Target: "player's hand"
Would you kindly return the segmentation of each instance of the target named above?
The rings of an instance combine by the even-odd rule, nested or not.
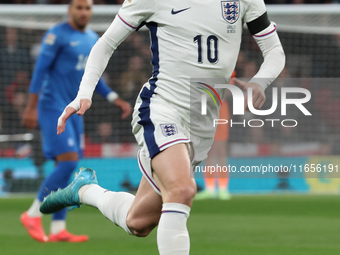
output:
[[[264,90],[259,84],[255,83],[248,83],[240,80],[236,78],[233,79],[234,84],[246,92],[245,99],[245,110],[249,110],[248,107],[248,88],[251,87],[252,89],[252,103],[255,109],[261,109],[261,108],[265,102],[266,98]]]
[[[78,115],[84,115],[85,112],[90,108],[91,104],[91,100],[87,99],[83,99],[79,100],[77,98],[69,104],[65,109],[61,115],[58,120],[57,133],[58,135],[65,131],[66,122],[70,116],[77,112]]]
[[[38,123],[37,118],[38,120],[37,110],[36,108],[26,107],[26,109],[24,111],[22,118],[22,125],[32,130],[33,129],[38,125]]]
[[[131,104],[126,101],[120,98],[117,98],[114,102],[115,106],[119,107],[121,109],[122,113],[121,118],[124,119],[128,117],[131,113],[132,109]]]

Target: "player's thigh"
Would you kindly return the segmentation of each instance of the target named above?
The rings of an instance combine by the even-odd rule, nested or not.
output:
[[[154,178],[155,171],[160,175],[164,172],[174,173],[174,163],[181,167],[179,172],[184,169],[187,177],[185,183],[191,187],[193,182],[190,179],[190,165],[189,154],[185,144],[190,143],[189,121],[178,110],[174,105],[160,97],[157,94],[153,95],[150,90],[144,87],[136,104],[132,122],[133,132],[139,145],[142,147],[138,155],[138,160],[141,171],[150,184],[154,188],[156,192],[164,197],[164,193],[176,187],[170,184],[176,183],[173,178],[178,178],[178,186],[183,180],[183,175],[172,175],[172,179],[159,176],[158,181],[162,186],[162,193]],[[172,147],[176,145],[184,149],[176,153],[176,157],[171,158],[167,156],[163,156],[173,151]],[[158,158],[157,161],[162,161],[161,165],[157,163],[151,167],[151,162],[154,158]],[[178,164],[178,159],[184,159],[180,161],[185,163]],[[169,179],[169,182],[164,183],[163,179]],[[166,158],[166,160],[159,160],[159,158]],[[172,161],[176,162],[168,163]],[[176,172],[178,167],[176,166]]]
[[[187,144],[181,143],[180,144],[176,144],[166,149],[155,156],[151,161],[153,171],[153,175],[159,188],[160,188],[164,203],[171,203],[171,202],[184,204],[191,206],[193,198],[196,192],[196,184],[191,172],[191,164],[189,156]]]
[[[72,121],[71,121],[66,125],[65,130],[61,135],[57,135],[57,120],[61,113],[59,111],[53,110],[39,109],[39,117],[38,119],[41,130],[42,138],[42,145],[44,154],[46,158],[53,159],[60,155],[65,153],[74,152],[79,153],[80,149],[79,142],[78,144],[79,138],[76,137],[79,136],[78,132],[76,131]]]
[[[162,199],[160,195],[156,193],[156,192],[146,180],[143,175],[139,187],[132,205],[127,216],[127,225],[132,232],[136,235],[147,235],[153,228],[157,226],[161,215]]]

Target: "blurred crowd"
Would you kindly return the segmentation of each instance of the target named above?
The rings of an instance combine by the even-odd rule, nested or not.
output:
[[[280,32],[280,37],[287,56],[287,65],[275,85],[279,87],[292,86],[290,78],[309,78],[300,81],[299,85],[308,89],[312,93],[312,98],[306,106],[313,116],[305,118],[297,107],[288,111],[290,116],[285,116],[284,119],[297,119],[299,123],[296,128],[285,128],[278,124],[274,128],[266,126],[259,128],[231,128],[230,142],[277,143],[304,142],[315,141],[330,145],[333,153],[340,152],[339,144],[340,136],[340,91],[336,78],[340,79],[340,35],[320,35]],[[0,26],[0,134],[13,134],[24,133],[28,131],[20,124],[22,114],[28,99],[28,88],[32,72],[39,50],[40,42],[44,31],[31,29],[20,29]],[[115,51],[103,76],[106,81],[120,96],[134,105],[137,96],[142,86],[151,75],[152,67],[150,63],[151,57],[149,46],[149,36],[147,31],[133,32],[122,45]],[[135,139],[131,133],[131,117],[125,120],[120,120],[120,114],[119,110],[97,95],[95,95],[92,108],[85,116],[86,139],[89,143],[134,143]],[[258,70],[263,60],[261,52],[250,34],[245,31],[236,69],[236,75],[240,78],[251,78]],[[263,109],[269,109],[271,105],[271,90],[267,89],[267,102]],[[259,116],[248,115],[247,119],[265,119]],[[316,80],[316,78],[335,78],[325,82]],[[232,116],[235,121],[239,120],[239,116]],[[282,119],[282,116],[273,116],[272,118]],[[231,108],[232,104],[231,99],[227,99]],[[284,2],[282,1],[267,1],[271,2]]]

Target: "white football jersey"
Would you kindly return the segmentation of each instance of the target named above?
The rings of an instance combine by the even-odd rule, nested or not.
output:
[[[249,23],[264,14],[266,10],[263,0],[247,0],[231,1],[209,0],[126,0],[118,14],[121,21],[134,30],[145,22],[151,32],[151,48],[153,55],[152,63],[154,67],[153,76],[145,86],[180,109],[188,110],[190,106],[190,79],[210,78],[219,79],[225,83],[229,81],[235,67],[240,48],[243,27],[243,23]],[[224,92],[218,90],[221,98]],[[197,109],[198,114],[201,109]]]

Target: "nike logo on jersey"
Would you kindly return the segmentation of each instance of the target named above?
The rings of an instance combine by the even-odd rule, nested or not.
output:
[[[79,178],[75,178],[78,180],[84,180],[84,177],[77,177]]]
[[[175,12],[174,8],[172,9],[171,14],[174,15],[187,10],[191,8],[192,7],[189,7],[187,8],[176,11]]]
[[[80,41],[71,41],[70,44],[71,47],[74,47],[79,45],[80,43]]]

